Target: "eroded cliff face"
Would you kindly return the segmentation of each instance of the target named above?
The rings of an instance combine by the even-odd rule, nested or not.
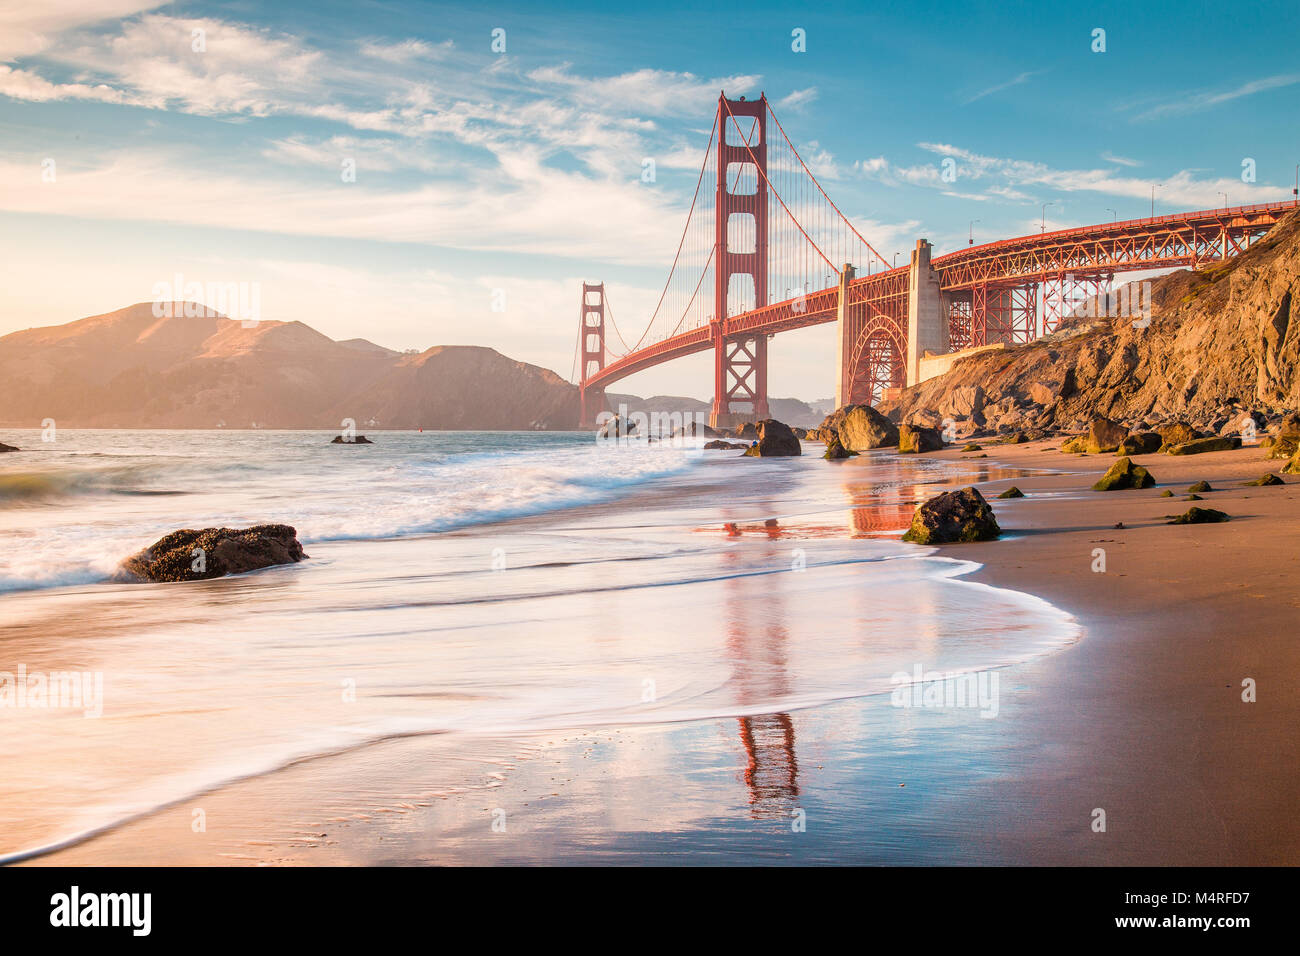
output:
[[[957,363],[948,373],[906,390],[896,402],[881,404],[880,410],[896,420],[934,424],[945,418],[970,421],[994,430],[1048,428],[1079,429],[1097,414],[1133,426],[1183,419],[1201,429],[1217,431],[1244,412],[1255,412],[1269,420],[1300,407],[1297,361],[1300,357],[1300,214],[1292,213],[1251,249],[1232,261],[1196,272],[1181,271],[1151,282],[1151,322],[1144,325],[1141,316],[1070,320],[1059,332],[1030,344],[976,355]]]

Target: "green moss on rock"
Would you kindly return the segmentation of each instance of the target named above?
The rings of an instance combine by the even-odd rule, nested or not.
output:
[[[1093,490],[1104,491],[1147,488],[1155,485],[1155,478],[1143,467],[1135,464],[1127,456],[1116,461],[1101,479],[1093,485]]]

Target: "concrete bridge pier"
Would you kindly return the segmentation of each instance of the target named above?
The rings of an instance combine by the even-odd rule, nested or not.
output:
[[[836,406],[841,407],[855,401],[865,401],[867,393],[881,386],[912,386],[922,380],[921,361],[926,352],[941,354],[950,351],[951,296],[941,290],[939,275],[931,263],[932,246],[928,240],[919,239],[912,253],[908,270],[905,302],[878,303],[866,311],[863,303],[852,305],[849,301],[849,286],[855,276],[852,266],[846,263],[840,274],[837,311],[837,368]],[[904,352],[894,370],[873,368],[881,363],[881,354],[896,354],[899,350]],[[885,343],[891,352],[882,353],[870,347],[877,341]],[[857,341],[860,336],[868,338],[866,342]],[[876,382],[869,386],[863,382]]]
[[[918,239],[911,258],[908,293],[907,355],[905,365],[905,385],[910,387],[920,382],[920,361],[927,350],[938,355],[950,351],[949,326],[950,301],[947,294],[941,291],[938,273],[931,265],[932,245],[927,239]]]

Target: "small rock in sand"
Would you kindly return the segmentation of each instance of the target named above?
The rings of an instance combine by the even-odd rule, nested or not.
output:
[[[1143,467],[1135,464],[1127,456],[1116,461],[1102,478],[1093,485],[1093,490],[1104,491],[1152,487],[1155,483],[1155,478]]]
[[[1231,517],[1223,512],[1212,509],[1199,508],[1194,506],[1182,515],[1174,517],[1166,523],[1173,524],[1184,524],[1217,523],[1229,521]]]

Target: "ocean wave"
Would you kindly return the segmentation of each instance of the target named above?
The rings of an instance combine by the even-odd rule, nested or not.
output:
[[[174,496],[188,494],[185,490],[149,487],[142,482],[147,476],[147,469],[132,466],[112,469],[56,471],[50,470],[0,472],[0,507],[10,503],[45,502],[50,500],[92,495],[155,496]]]
[[[285,523],[295,527],[302,542],[364,541],[443,533],[610,501],[633,487],[682,472],[698,460],[688,450],[601,449],[589,441],[566,440],[515,447],[475,448],[459,435],[384,448],[381,455],[341,457],[332,449],[316,445],[276,449],[275,455],[224,436],[206,436],[193,457],[179,460],[159,449],[147,449],[131,463],[92,468],[81,466],[0,472],[0,510],[7,516],[0,530],[0,592],[87,585],[107,581],[120,560],[177,528]]]

